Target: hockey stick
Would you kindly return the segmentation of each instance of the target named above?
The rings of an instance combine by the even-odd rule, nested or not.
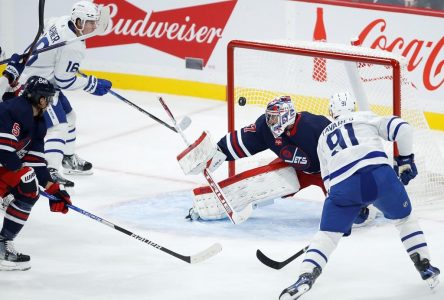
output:
[[[222,246],[218,243],[214,244],[208,248],[194,255],[188,256],[183,255],[173,251],[158,244],[150,240],[136,234],[124,228],[114,224],[91,213],[71,204],[71,205],[67,204],[69,208],[98,222],[112,228],[129,236],[137,240],[145,243],[157,249],[177,258],[190,264],[198,263],[206,260],[210,258],[218,253],[222,250]],[[40,190],[42,195],[50,199],[57,200],[58,198],[54,196],[49,194],[42,190]]]
[[[265,255],[262,251],[258,249],[256,253],[256,256],[259,260],[261,262],[265,265],[269,267],[277,270],[281,269],[307,251],[308,247],[309,246],[306,246],[295,254],[289,258],[285,260],[280,262],[273,260]]]
[[[39,24],[37,32],[35,37],[29,48],[30,49],[19,57],[24,61],[25,65],[34,50],[36,45],[39,38],[43,32],[44,26],[44,16],[45,0],[39,0],[38,12]],[[0,61],[0,65],[10,62],[10,58]]]
[[[120,100],[128,104],[134,108],[147,115],[152,119],[161,124],[165,126],[169,129],[175,132],[177,132],[176,128],[168,124],[155,116],[147,111],[138,106],[134,103],[112,90],[109,90],[110,95],[111,94]],[[191,123],[191,119],[187,116],[185,116],[181,121],[179,125],[179,127],[183,130],[185,130]],[[84,72],[78,71],[79,74],[83,77],[87,77],[87,76]]]
[[[109,7],[101,6],[100,16],[100,20],[105,22],[99,22],[96,30],[88,34],[79,36],[66,41],[55,44],[39,49],[33,50],[31,55],[36,55],[48,51],[67,45],[71,44],[80,40],[84,40],[104,33],[108,25],[110,17],[110,12]],[[10,62],[10,58],[0,61],[0,65],[5,64]],[[23,57],[28,54],[22,54],[21,57]]]
[[[39,6],[38,10],[39,18],[39,25],[37,33],[34,39],[29,48],[28,52],[24,54],[23,58],[23,62],[26,64],[35,48],[36,45],[39,38],[43,32],[44,26],[44,16],[45,0],[39,0]]]
[[[233,224],[239,224],[243,222],[248,219],[252,212],[253,208],[251,204],[246,206],[242,211],[236,212],[233,208],[229,203],[223,191],[218,184],[214,179],[211,173],[208,168],[205,168],[203,172],[204,176],[213,192],[222,205],[226,213]],[[187,146],[190,146],[190,144],[186,138],[182,130],[178,126],[174,116],[162,98],[163,97],[158,97],[159,101],[172,121],[178,132]]]

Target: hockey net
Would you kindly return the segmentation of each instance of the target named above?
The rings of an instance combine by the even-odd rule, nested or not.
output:
[[[406,60],[392,53],[363,47],[317,42],[280,41],[266,42],[230,41],[227,51],[227,91],[229,132],[252,123],[263,113],[267,102],[280,95],[290,95],[298,111],[307,111],[317,114],[328,115],[329,98],[334,92],[349,91],[356,95],[358,102],[358,109],[365,110],[370,109],[379,115],[400,115],[415,128],[414,143],[414,152],[419,174],[407,187],[410,196],[416,204],[428,204],[440,202],[444,194],[444,177],[442,171],[444,164],[439,148],[434,144],[429,127],[423,113],[421,102],[415,95],[414,84],[408,79]],[[262,165],[276,156],[269,151],[260,155],[230,163],[229,168],[230,176],[247,169]],[[386,151],[393,155],[393,146],[388,142]],[[241,97],[245,98],[246,104],[242,106],[238,103]]]

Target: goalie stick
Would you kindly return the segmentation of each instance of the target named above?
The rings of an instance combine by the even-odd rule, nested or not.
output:
[[[253,208],[251,204],[247,205],[244,209],[238,212],[234,210],[227,200],[227,199],[222,189],[214,179],[211,173],[208,168],[204,168],[203,174],[213,192],[222,205],[226,213],[233,224],[239,224],[243,222],[248,219],[252,212]],[[190,146],[190,144],[185,136],[183,132],[178,126],[174,116],[162,98],[163,97],[158,97],[159,101],[169,116],[175,127],[180,135],[187,146]]]
[[[307,251],[308,247],[309,246],[307,246],[302,249],[297,252],[297,253],[285,260],[280,262],[272,259],[268,257],[262,252],[258,249],[256,252],[256,256],[260,262],[269,267],[277,270],[281,269]]]
[[[176,128],[168,124],[152,114],[137,105],[119,94],[112,90],[109,90],[109,93],[117,98],[122,101],[128,104],[134,108],[147,115],[152,119],[161,124],[165,126],[169,129],[175,132],[177,132]],[[178,126],[182,129],[180,130],[185,130],[191,123],[191,119],[187,116],[185,116],[181,121]],[[78,71],[79,74],[83,77],[87,77],[87,76],[84,72]]]
[[[104,33],[108,25],[110,17],[110,12],[109,7],[101,6],[100,9],[101,17],[99,18],[106,20],[106,22],[99,22],[96,30],[88,34],[79,36],[66,41],[55,44],[39,49],[33,49],[32,53],[29,56],[38,54],[58,48],[78,41],[87,39]],[[10,58],[0,61],[0,65],[5,64],[10,62]],[[22,58],[29,54],[25,54],[27,53],[21,55]],[[40,19],[39,21],[39,29],[40,27]],[[43,22],[42,24],[42,32],[43,30]],[[41,32],[39,35],[40,36]],[[38,35],[37,38],[38,40]]]
[[[147,244],[161,251],[188,263],[193,264],[201,262],[206,260],[210,258],[218,253],[222,251],[222,246],[218,243],[216,243],[204,250],[196,254],[190,256],[186,256],[178,253],[162,246],[144,237],[138,235],[124,228],[114,224],[91,213],[71,204],[67,204],[69,208],[98,222],[112,228],[129,236],[137,240]],[[49,194],[41,189],[41,194],[49,199],[57,200],[58,198],[54,196]]]

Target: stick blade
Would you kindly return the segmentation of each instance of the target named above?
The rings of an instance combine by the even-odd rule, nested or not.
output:
[[[216,243],[214,244],[208,248],[194,255],[190,256],[190,264],[195,264],[206,260],[214,256],[220,252],[222,251],[222,246],[220,243]]]
[[[183,131],[189,127],[192,121],[191,120],[188,116],[186,116],[180,121],[179,126],[181,129]]]
[[[264,254],[261,250],[257,249],[256,254],[256,256],[260,262],[269,267],[277,270],[281,269],[284,265],[280,266],[282,265],[278,262],[271,259]]]

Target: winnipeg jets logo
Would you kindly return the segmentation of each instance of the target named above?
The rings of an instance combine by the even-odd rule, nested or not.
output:
[[[310,162],[307,156],[304,151],[303,151],[299,148],[292,145],[288,146],[287,146],[282,149],[279,156],[286,162],[290,164],[297,170],[303,170],[307,169],[310,165]]]
[[[12,127],[12,134],[17,137],[20,135],[20,131],[21,129],[19,124],[18,123],[14,123]]]

